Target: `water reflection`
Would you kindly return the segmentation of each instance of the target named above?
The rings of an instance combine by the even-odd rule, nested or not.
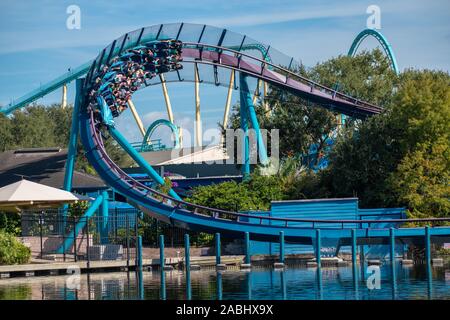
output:
[[[380,299],[450,299],[450,268],[433,268],[432,279],[424,266],[415,266],[407,267],[396,264],[396,284],[391,281],[391,265],[381,266],[381,289],[369,290],[364,279],[368,276],[359,265],[357,271],[361,280],[354,282],[352,267],[335,268],[325,267],[311,269],[290,267],[282,271],[276,271],[272,269],[255,268],[251,271],[229,270],[217,273],[215,269],[192,271],[187,274],[181,271],[160,272],[162,271],[120,273],[82,274],[79,284],[69,276],[0,279],[0,299],[27,300],[79,299],[83,300],[94,299],[100,300],[133,299],[252,299],[337,299],[344,300],[361,299],[365,300]]]

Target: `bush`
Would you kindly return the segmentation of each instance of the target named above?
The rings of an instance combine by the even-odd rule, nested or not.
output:
[[[23,244],[19,241],[18,241],[14,235],[1,231],[0,232],[0,265],[4,265],[21,264],[28,263],[31,257],[31,253],[30,249]]]

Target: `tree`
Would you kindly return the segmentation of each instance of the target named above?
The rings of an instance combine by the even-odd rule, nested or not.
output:
[[[396,171],[392,176],[390,182],[398,195],[400,202],[406,204],[409,209],[409,213],[410,217],[419,218],[434,216],[435,217],[450,217],[450,150],[448,141],[441,139],[433,143],[428,143],[420,146],[418,150],[408,154],[403,158]]]
[[[324,174],[323,183],[333,196],[359,196],[362,207],[399,206],[406,206],[413,214],[421,216],[432,216],[447,215],[449,203],[448,180],[448,155],[450,127],[450,76],[444,72],[424,70],[420,71],[408,70],[400,76],[399,83],[389,105],[384,113],[373,117],[347,131],[339,138],[335,147],[330,156],[330,165]]]

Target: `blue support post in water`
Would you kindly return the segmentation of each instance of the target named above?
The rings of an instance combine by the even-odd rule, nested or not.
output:
[[[243,145],[242,156],[244,161],[242,168],[242,174],[245,179],[250,175],[250,152],[249,148],[248,125],[248,109],[242,101],[246,101],[245,94],[241,86],[240,91],[240,125],[243,132]]]
[[[186,233],[184,236],[185,252],[185,268],[186,272],[190,271],[190,239],[189,234]]]
[[[118,130],[111,126],[109,127],[109,131],[114,138],[119,144],[148,175],[155,181],[160,185],[164,185],[165,183],[164,179],[154,170],[152,166],[148,164],[146,160],[136,151],[126,139]],[[169,190],[169,195],[177,200],[181,200],[177,193],[172,189]]]
[[[102,197],[103,199],[100,212],[100,243],[103,244],[107,244],[108,242],[108,232],[109,234],[108,225],[108,193],[105,189],[102,192]]]
[[[189,234],[186,233],[184,236],[185,252],[185,262],[186,282],[186,298],[187,300],[191,300],[192,296],[190,272],[190,241]]]
[[[431,298],[432,294],[432,277],[431,256],[431,234],[430,232],[431,230],[429,226],[425,226],[425,249],[426,263],[426,267],[428,286],[428,290],[429,298]]]
[[[286,281],[285,272],[284,270],[280,272],[280,280],[281,284],[282,298],[284,300],[288,299],[287,298]]]
[[[216,233],[215,236],[215,245],[216,261],[216,265],[222,264],[221,263],[221,244],[220,233]]]
[[[390,255],[391,271],[391,275],[393,284],[397,283],[396,282],[396,273],[395,266],[396,268],[395,259],[395,229],[391,227],[390,230]]]
[[[245,262],[246,264],[250,264],[251,262],[250,243],[250,236],[249,232],[245,232]]]
[[[138,236],[137,240],[137,246],[138,266],[137,264],[138,271],[142,272],[143,268],[142,248],[142,236]]]
[[[267,164],[268,162],[267,152],[261,132],[254,105],[253,104],[252,97],[250,91],[248,87],[247,79],[247,75],[240,73],[240,102],[243,108],[247,109],[247,115],[249,118],[256,135],[257,143],[257,149],[259,154],[260,160],[262,164]]]
[[[138,295],[140,300],[144,300],[144,292],[143,275],[143,270],[141,269],[136,272],[136,276],[138,281],[138,287],[139,293]]]
[[[322,267],[321,266],[321,234],[320,229],[317,229],[316,232],[316,261],[318,265],[318,268]]]
[[[280,250],[280,255],[279,260],[280,258],[280,263],[284,263],[285,261],[285,251],[284,244],[285,246],[284,236],[284,232],[282,231],[281,230],[279,234]]]
[[[160,235],[159,239],[160,255],[160,269],[163,270],[164,270],[165,263],[164,246],[164,235]]]
[[[352,253],[352,271],[354,283],[356,285],[358,280],[357,267],[357,242],[356,231],[357,230],[353,229],[351,231],[351,239],[352,243],[351,247]]]
[[[216,275],[216,290],[217,300],[222,300],[223,289],[222,288],[222,276],[221,272],[217,272]]]

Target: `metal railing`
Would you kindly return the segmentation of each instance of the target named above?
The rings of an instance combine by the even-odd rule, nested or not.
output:
[[[87,261],[126,260],[129,267],[131,261],[135,261],[137,254],[138,217],[137,210],[110,210],[108,217],[95,216],[90,218],[69,216],[64,216],[64,210],[28,211],[21,213],[22,241],[29,246],[33,257],[40,259],[58,261]],[[77,228],[80,224],[83,228]]]

